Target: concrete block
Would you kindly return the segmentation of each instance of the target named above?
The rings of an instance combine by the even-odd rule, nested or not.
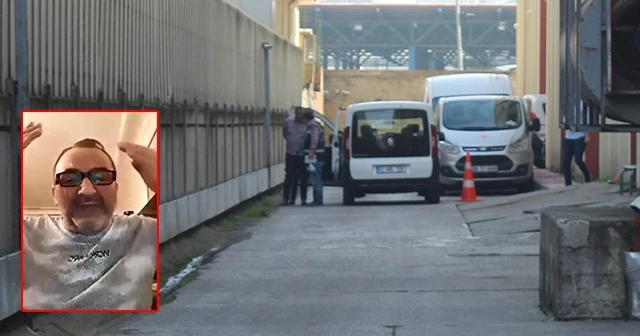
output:
[[[574,206],[556,207],[544,209],[541,214],[539,294],[540,306],[558,320],[587,319],[624,319],[628,313],[624,253],[630,250],[632,241],[632,225],[635,213],[628,207],[611,207],[589,208]]]

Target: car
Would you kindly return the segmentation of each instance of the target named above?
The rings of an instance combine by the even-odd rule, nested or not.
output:
[[[440,175],[440,182],[444,190],[449,190],[462,187],[466,155],[470,152],[476,185],[508,185],[517,189],[521,192],[535,191],[533,164],[533,152],[531,144],[532,131],[540,130],[540,119],[531,120],[526,112],[523,100],[516,96],[486,95],[442,98],[435,109],[435,122],[439,131]]]
[[[373,101],[353,104],[337,113],[336,124],[345,112],[345,126],[332,141],[332,168],[335,184],[343,187],[343,205],[353,205],[356,199],[369,194],[402,193],[415,192],[424,197],[428,203],[440,203],[440,189],[438,169],[438,133],[431,117],[430,104],[413,101]]]

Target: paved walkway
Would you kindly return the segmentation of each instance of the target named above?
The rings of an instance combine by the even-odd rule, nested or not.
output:
[[[555,189],[565,187],[564,178],[562,174],[557,173],[544,169],[534,168],[534,174],[536,182],[544,188],[547,189]]]
[[[340,206],[340,188],[326,188],[327,206],[320,208],[287,207],[278,209],[272,216],[253,228],[252,237],[227,249],[202,270],[197,278],[179,290],[176,300],[164,305],[158,314],[137,314],[107,332],[103,336],[127,335],[308,336],[346,335],[447,336],[500,336],[556,335],[607,336],[638,335],[638,324],[621,322],[551,322],[537,309],[538,257],[538,234],[535,230],[535,220],[525,220],[527,211],[547,203],[580,198],[584,195],[605,195],[603,189],[581,191],[574,187],[499,198],[484,197],[482,203],[461,206],[462,214],[458,211],[453,197],[446,197],[440,205],[426,205],[413,195],[382,196],[366,197],[369,202],[351,207]],[[495,220],[479,220],[492,215]],[[584,187],[601,187],[591,184]],[[510,226],[517,229],[503,230]]]

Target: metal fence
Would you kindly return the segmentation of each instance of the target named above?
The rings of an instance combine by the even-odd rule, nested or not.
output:
[[[19,247],[19,128],[18,111],[21,83],[16,82],[22,73],[17,70],[16,61],[28,59],[28,99],[31,109],[159,109],[161,118],[160,142],[161,170],[161,204],[166,204],[282,162],[284,158],[284,146],[280,128],[289,107],[300,103],[302,84],[302,51],[221,0],[138,0],[134,1],[64,0],[27,0],[28,8],[26,19],[15,10],[18,0],[0,0],[0,153],[6,158],[0,162],[0,176],[6,182],[0,193],[0,215],[7,219],[0,224],[0,320],[19,309],[17,254]],[[270,43],[271,89],[267,88],[264,80],[265,66],[262,42]],[[28,30],[28,51],[20,48],[18,22],[24,22]],[[271,139],[265,137],[265,105],[267,93],[272,107],[270,118]],[[193,223],[180,229],[191,228]]]

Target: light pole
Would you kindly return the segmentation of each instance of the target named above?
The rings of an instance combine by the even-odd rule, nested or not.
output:
[[[262,46],[264,53],[264,69],[265,103],[264,126],[263,124],[264,134],[265,154],[268,176],[268,189],[271,189],[272,184],[271,181],[271,135],[270,90],[270,71],[269,52],[272,47],[268,42],[262,42]]]
[[[464,53],[462,41],[462,36],[461,17],[462,13],[460,4],[460,0],[456,0],[456,33],[458,57],[458,66],[459,70],[464,70]]]

